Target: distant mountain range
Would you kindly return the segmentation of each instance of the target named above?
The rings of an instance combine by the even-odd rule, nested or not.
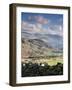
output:
[[[46,34],[34,33],[22,32],[22,36],[21,34],[22,38],[22,39],[26,39],[30,41],[29,42],[34,44],[37,45],[41,45],[47,47],[56,49],[61,50],[63,50],[63,37],[59,36],[60,35],[56,35],[52,34],[54,35],[50,34]]]

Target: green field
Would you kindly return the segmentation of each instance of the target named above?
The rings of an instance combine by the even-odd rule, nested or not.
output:
[[[60,57],[56,56],[58,57],[54,57],[44,58],[33,58],[23,59],[22,62],[25,63],[30,63],[28,62],[34,63],[38,63],[38,64],[42,63],[46,63],[51,66],[56,65],[58,63],[62,63],[63,65],[63,60],[62,56]]]
[[[56,65],[58,63],[62,63],[63,65],[63,59],[60,57],[54,57],[56,58],[51,58],[45,59],[47,58],[44,59],[36,60],[36,63],[46,63],[51,66],[54,65]]]
[[[48,65],[53,66],[51,65],[56,65],[58,63],[62,63],[63,65],[63,60],[59,59],[53,60],[55,59],[51,59],[47,61]]]

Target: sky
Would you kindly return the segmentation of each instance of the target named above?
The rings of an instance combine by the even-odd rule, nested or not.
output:
[[[50,14],[36,13],[26,13],[22,12],[21,15],[21,28],[22,32],[25,31],[25,32],[34,33],[47,34],[52,34],[50,35],[54,34],[52,35],[58,35],[62,37],[63,35],[63,15],[61,14]]]

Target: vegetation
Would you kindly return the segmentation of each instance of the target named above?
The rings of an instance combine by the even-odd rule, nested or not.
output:
[[[31,57],[23,59],[22,58],[22,63],[35,63],[39,64],[42,63],[46,63],[51,66],[56,65],[58,63],[62,63],[63,65],[63,60],[62,56],[51,56],[43,57],[39,56],[41,57]]]
[[[46,63],[39,63],[41,64],[33,63],[35,64],[31,63],[22,63],[22,70],[21,68],[22,72],[21,70],[22,75],[21,73],[22,77],[26,77],[39,76],[46,76],[59,75],[63,75],[63,64],[62,63],[58,63],[55,65],[51,66]]]

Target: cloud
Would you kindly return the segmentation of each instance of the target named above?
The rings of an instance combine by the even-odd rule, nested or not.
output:
[[[29,15],[28,20],[32,20],[30,21],[34,20],[36,23],[43,24],[48,24],[49,20],[48,19],[43,17],[44,16],[37,15],[39,16],[30,16]]]
[[[21,24],[21,28],[23,29],[23,28],[27,27],[28,23],[23,21]]]
[[[40,16],[36,16],[34,17],[37,22],[41,24],[48,24],[48,19],[44,18],[45,17],[38,15]]]
[[[32,23],[26,21],[22,21],[21,27],[23,31],[24,30],[25,30],[31,33],[36,33],[45,34],[49,34],[56,35],[63,36],[63,29],[62,25],[54,25],[50,23],[48,26],[48,28],[43,28],[41,23],[36,23],[32,24]]]
[[[63,29],[62,25],[50,25],[48,29],[48,32],[51,34],[60,35],[58,36],[63,36]]]
[[[24,21],[22,21],[21,25],[21,29],[24,30],[26,30],[32,33],[35,33],[38,32],[36,33],[41,32],[42,25],[40,24],[34,24]]]

